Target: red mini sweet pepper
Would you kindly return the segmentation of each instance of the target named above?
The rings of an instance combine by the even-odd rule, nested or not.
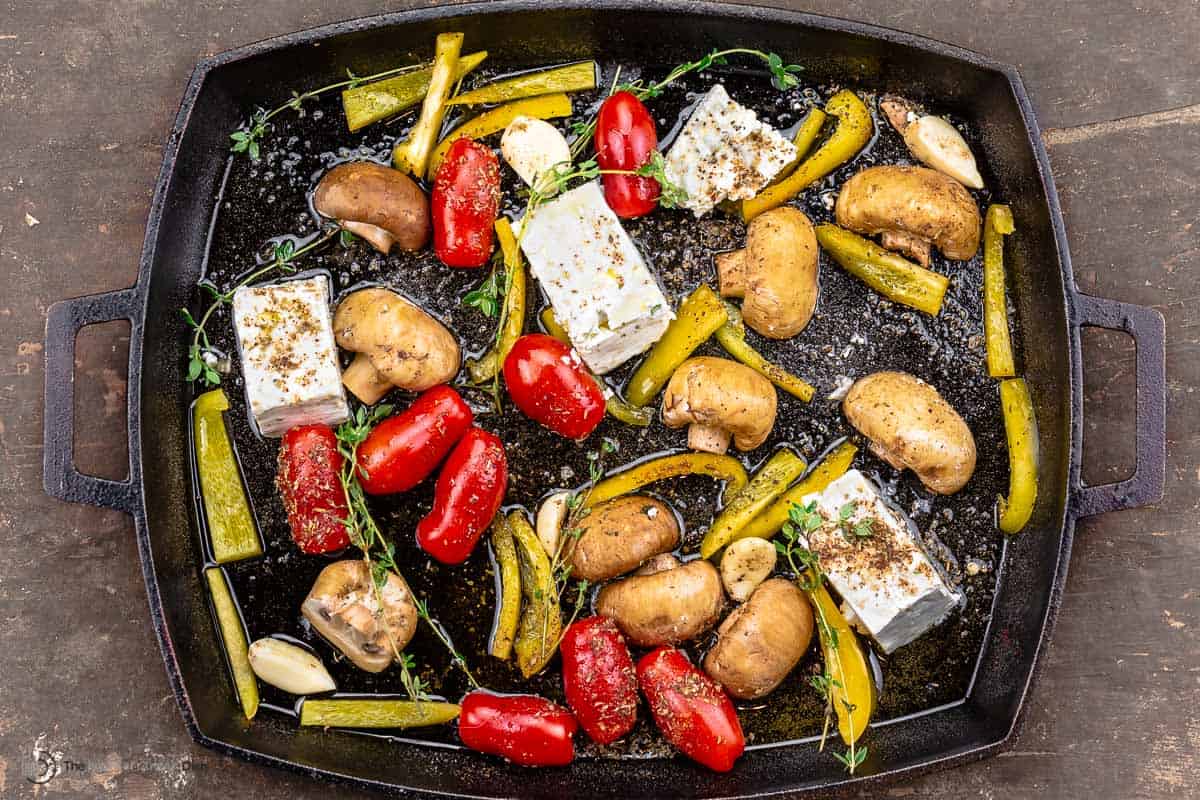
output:
[[[434,250],[438,258],[448,266],[465,268],[478,267],[486,264],[493,250],[493,225],[499,211],[501,193],[499,162],[492,149],[464,136],[456,140],[449,148],[435,175],[431,201],[431,213],[434,232]]]
[[[473,426],[462,438],[448,457],[436,482],[433,509],[416,526],[416,539],[422,550],[444,564],[459,564],[466,560],[498,511],[507,487],[507,462],[502,442],[496,435]]]
[[[376,495],[408,491],[430,475],[472,425],[474,414],[458,393],[448,386],[442,385],[430,389],[419,396],[408,409],[381,422],[372,429],[357,451],[358,476],[365,493]]]
[[[276,484],[284,505],[294,541],[304,553],[319,554],[340,550],[351,544],[345,522],[349,512],[339,475],[344,463],[334,431],[326,425],[307,425],[288,430],[282,439],[279,451]]]
[[[573,736],[577,729],[577,723],[570,711],[542,697],[526,694],[504,695],[478,690],[470,693],[462,700],[458,726],[459,736],[467,747],[482,752],[503,757],[521,766],[561,766],[571,763],[574,755]]]
[[[575,622],[567,628],[560,644],[564,689],[567,702],[583,730],[598,744],[609,744],[630,732],[636,723],[638,691],[634,665],[623,635],[612,620],[601,616],[594,616]]]

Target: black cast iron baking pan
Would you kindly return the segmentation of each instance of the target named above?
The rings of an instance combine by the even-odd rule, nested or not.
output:
[[[712,3],[587,1],[546,3],[513,1],[432,8],[345,22],[258,43],[202,62],[191,77],[167,147],[151,210],[137,284],[128,290],[64,301],[48,311],[46,354],[45,486],[54,497],[124,510],[135,522],[151,611],[171,683],[190,733],[202,744],[258,762],[392,790],[484,797],[653,797],[745,797],[844,788],[992,755],[1010,743],[1051,630],[1065,579],[1075,522],[1080,517],[1148,504],[1161,497],[1165,456],[1164,326],[1161,316],[1149,309],[1081,295],[1074,286],[1060,209],[1032,109],[1015,69],[958,48],[881,28],[780,10]],[[527,771],[451,747],[297,728],[287,717],[264,715],[247,725],[235,706],[200,574],[188,454],[185,328],[175,309],[190,304],[208,255],[207,240],[227,163],[228,135],[257,104],[286,95],[296,85],[320,85],[352,65],[359,74],[395,65],[399,54],[423,52],[437,31],[464,30],[471,47],[489,49],[491,62],[512,69],[590,57],[667,67],[718,47],[746,46],[776,52],[806,67],[805,80],[871,91],[896,91],[946,108],[971,129],[995,195],[1012,205],[1019,232],[1010,255],[1025,374],[1033,389],[1041,436],[1041,489],[1034,517],[1025,532],[1005,542],[982,647],[962,696],[934,708],[883,721],[870,734],[871,757],[852,780],[810,741],[753,746],[731,774],[717,775],[673,758],[582,759],[564,770]],[[1084,486],[1079,478],[1082,413],[1079,329],[1085,325],[1124,330],[1137,340],[1137,467],[1130,479],[1105,486]],[[82,474],[72,466],[74,337],[81,327],[117,318],[131,322],[128,424],[130,461],[128,479],[116,482]]]

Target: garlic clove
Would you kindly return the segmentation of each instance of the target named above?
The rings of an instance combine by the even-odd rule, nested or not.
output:
[[[525,183],[532,187],[536,185],[548,192],[554,183],[546,173],[554,166],[571,162],[570,148],[562,133],[549,122],[531,117],[517,116],[506,128],[501,138],[500,149],[505,160]]]
[[[558,551],[562,528],[568,516],[568,509],[571,492],[558,492],[547,498],[542,504],[538,511],[536,519],[536,530],[537,536],[548,556],[553,559]]]
[[[249,659],[252,670],[264,682],[295,695],[307,695],[333,691],[336,685],[321,661],[315,655],[300,647],[278,639],[268,637],[253,642],[249,647]]]
[[[727,547],[720,561],[720,574],[728,595],[737,602],[744,602],[752,595],[754,591],[774,570],[777,558],[775,547],[770,541],[755,537],[748,537],[734,542]]]
[[[979,189],[984,185],[973,154],[961,134],[944,118],[931,115],[925,115],[910,123],[904,130],[904,139],[912,154],[923,163],[957,180],[970,188]]]

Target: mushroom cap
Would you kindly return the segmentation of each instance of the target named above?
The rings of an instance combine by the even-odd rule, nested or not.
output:
[[[397,170],[372,162],[361,161],[340,164],[327,172],[321,179],[314,193],[313,206],[319,214],[347,223],[357,223],[347,228],[366,237],[369,231],[361,226],[371,226],[384,230],[403,250],[420,250],[429,240],[432,229],[428,199],[416,182]],[[380,245],[389,241],[385,238],[378,242],[372,237],[372,243],[385,252],[390,247]]]
[[[412,391],[421,391],[451,380],[460,368],[461,356],[459,344],[451,332],[437,320],[399,294],[385,288],[373,287],[353,292],[340,302],[334,314],[333,327],[338,345],[348,350],[365,354],[376,371],[391,384]]]
[[[837,224],[860,234],[903,233],[933,243],[948,259],[961,260],[971,259],[978,249],[983,221],[973,198],[962,184],[947,175],[927,167],[888,165],[865,168],[845,182],[840,191],[835,208]]]
[[[735,446],[742,451],[754,450],[764,442],[773,428],[777,407],[776,391],[769,380],[745,365],[723,358],[701,356],[687,359],[673,374],[664,392],[662,419],[668,427],[675,428],[695,424],[719,428],[732,434]]]
[[[379,593],[383,601],[382,615],[369,568],[360,558],[334,562],[322,570],[302,605],[302,614],[318,632],[345,654],[357,666],[369,672],[380,672],[391,664],[396,652],[402,651],[414,635],[417,623],[417,612],[411,591],[402,577],[390,571]]]
[[[973,474],[976,462],[976,447],[972,433],[964,420],[934,387],[907,373],[895,371],[882,371],[860,378],[850,388],[843,401],[843,410],[849,422],[871,441],[871,449],[882,459],[897,469],[911,468],[926,487],[940,494],[952,494],[962,488]]]

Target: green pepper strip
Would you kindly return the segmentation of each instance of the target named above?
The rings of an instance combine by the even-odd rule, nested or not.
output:
[[[471,359],[466,363],[472,383],[481,384],[492,379],[501,368],[512,347],[524,329],[526,312],[526,274],[511,226],[506,217],[499,217],[494,226],[501,248],[507,277],[507,286],[499,333],[492,347],[479,360]]]
[[[774,185],[783,181],[796,169],[815,143],[828,117],[826,113],[819,108],[813,107],[808,112],[793,137],[792,142],[796,149],[796,155],[792,162],[783,168],[768,185]]]
[[[347,89],[342,92],[342,102],[349,132],[354,132],[421,103],[428,91],[434,70],[430,67]],[[455,75],[456,83],[476,68],[488,55],[487,50],[461,56]]]
[[[845,269],[887,299],[935,316],[939,313],[949,282],[947,277],[919,266],[891,252],[856,234],[831,224],[816,225],[815,232],[821,246]]]
[[[453,703],[425,700],[364,699],[354,698],[336,699],[304,699],[300,709],[300,726],[309,726],[378,729],[403,729],[444,724],[459,717],[460,707]]]
[[[624,401],[616,392],[612,390],[594,374],[593,378],[597,383],[605,396],[607,413],[619,421],[634,426],[647,427],[653,419],[654,411],[649,408],[635,408]],[[564,344],[570,345],[569,337],[555,316],[552,307],[547,306],[541,313],[540,317],[546,333]]]
[[[815,387],[781,367],[769,361],[750,345],[746,340],[740,311],[731,305],[727,304],[728,321],[716,330],[715,336],[719,344],[735,359],[769,379],[774,385],[805,402],[810,402],[815,393]]]
[[[700,557],[710,558],[717,552],[738,537],[738,532],[781,495],[793,481],[803,473],[807,466],[803,458],[785,448],[775,453],[753,477],[747,487],[736,496],[718,515],[706,533],[700,547]]]
[[[874,133],[874,127],[869,109],[853,92],[844,89],[832,96],[825,106],[825,113],[837,118],[836,127],[825,142],[796,168],[786,179],[765,189],[753,198],[743,201],[741,205],[741,216],[746,223],[764,212],[781,205],[852,158],[867,145]]]
[[[572,108],[570,98],[563,92],[511,102],[488,110],[456,127],[439,142],[432,152],[425,175],[427,179],[432,181],[441,162],[453,142],[460,138],[478,139],[502,131],[517,117],[522,116],[545,119],[571,116]]]
[[[497,569],[500,585],[494,628],[489,649],[490,655],[505,660],[510,658],[520,618],[522,588],[519,562],[511,528],[507,519],[502,513],[498,513],[493,523],[491,531],[491,541],[497,564]]]
[[[702,283],[679,306],[675,318],[630,379],[626,391],[628,402],[637,409],[645,406],[658,394],[674,372],[691,354],[697,347],[713,335],[729,318],[724,304],[712,289]]]
[[[1016,378],[1000,381],[999,389],[1009,454],[1010,474],[1009,496],[999,498],[999,527],[1004,533],[1014,534],[1024,528],[1032,514],[1038,492],[1038,472],[1039,440],[1036,419],[1031,396],[1025,379]]]
[[[984,322],[988,371],[991,377],[1013,377],[1016,373],[1007,315],[1005,288],[1006,279],[1003,254],[1004,236],[1015,232],[1013,216],[1008,205],[990,205],[986,214],[984,228]]]
[[[205,575],[216,614],[221,636],[232,672],[235,686],[246,719],[253,719],[259,706],[259,696],[256,678],[249,661],[247,640],[242,620],[234,601],[222,568],[212,567],[205,570]]]
[[[738,531],[730,541],[751,537],[769,539],[774,537],[788,520],[792,504],[799,504],[805,496],[822,491],[831,483],[847,471],[857,451],[857,447],[848,441],[844,441],[829,452],[803,479],[783,494],[780,498]]]
[[[683,454],[664,456],[643,462],[597,483],[587,494],[583,504],[584,508],[590,508],[611,499],[634,492],[646,485],[663,479],[685,475],[704,475],[726,482],[722,500],[727,506],[747,485],[748,477],[744,468],[738,460],[732,456],[707,453],[690,452]]]
[[[518,666],[523,676],[528,678],[542,671],[556,652],[562,630],[561,612],[551,563],[534,530],[522,512],[513,510],[507,517],[516,547],[520,568],[522,589],[525,605],[521,615],[514,646]]]
[[[423,101],[421,115],[411,130],[407,139],[393,147],[392,162],[395,168],[418,177],[424,175],[447,109],[446,103],[455,87],[462,42],[464,37],[463,33],[446,33],[437,35],[435,47],[435,58],[428,91]]]
[[[805,589],[817,617],[819,638],[827,672],[832,678],[829,687],[830,701],[837,713],[839,732],[845,744],[857,743],[865,732],[877,701],[872,669],[863,646],[823,585],[819,585],[814,589]]]
[[[223,413],[230,406],[222,389],[215,389],[200,395],[193,407],[194,447],[205,516],[215,562],[221,564],[262,555],[263,550],[239,473],[238,463],[224,423]]]
[[[449,101],[451,105],[474,105],[500,103],[535,96],[561,92],[586,91],[596,88],[597,63],[593,61],[584,61],[521,75],[486,85],[453,98]]]

